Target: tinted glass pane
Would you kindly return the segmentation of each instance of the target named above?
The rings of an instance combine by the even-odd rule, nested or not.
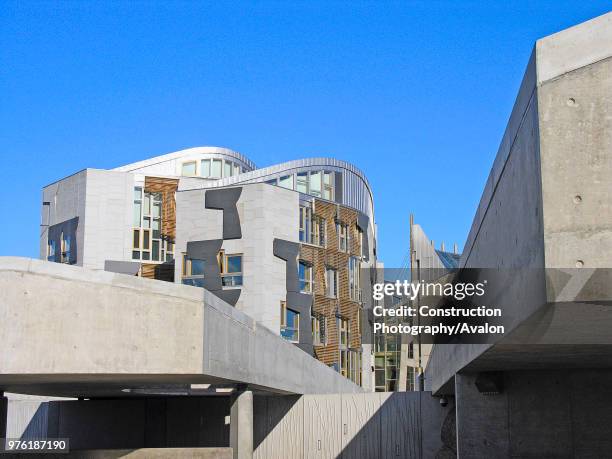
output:
[[[192,266],[191,273],[193,275],[203,275],[204,273],[204,264],[203,260],[200,260],[194,259],[192,260],[191,261],[191,268]]]
[[[152,259],[156,261],[159,261],[159,254],[160,256],[159,249],[160,249],[159,245],[159,241],[154,240],[152,243]]]
[[[135,187],[134,190],[134,200],[139,200],[141,199],[142,189],[141,187]]]
[[[289,189],[293,189],[294,188],[293,179],[293,175],[288,175],[290,176],[285,176],[280,178],[279,181],[279,186]]]
[[[242,272],[241,262],[242,258],[241,256],[228,256],[227,259],[227,272],[230,273],[235,273]]]
[[[311,172],[310,177],[310,192],[311,194],[320,196],[321,190],[322,189],[321,184],[321,172],[319,171],[317,172]]]
[[[308,190],[307,185],[307,179],[308,181],[307,173],[298,173],[297,176],[297,188],[296,186],[297,191],[304,193],[307,193]]]
[[[233,170],[231,162],[225,162],[224,165],[224,177],[228,177],[232,175],[232,170]]]

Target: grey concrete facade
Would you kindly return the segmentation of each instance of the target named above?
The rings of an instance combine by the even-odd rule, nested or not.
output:
[[[259,324],[250,317],[203,289],[35,260],[8,257],[0,259],[0,317],[12,317],[2,321],[1,347],[8,350],[0,360],[0,389],[10,392],[76,397],[123,395],[133,390],[140,391],[167,385],[182,392],[192,384],[247,384],[260,390],[284,393],[341,392],[360,392],[359,387]],[[36,340],[22,340],[21,330],[35,330]]]

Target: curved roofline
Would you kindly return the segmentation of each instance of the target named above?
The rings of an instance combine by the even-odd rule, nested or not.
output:
[[[240,183],[243,181],[261,177],[270,174],[274,174],[290,170],[310,167],[325,166],[337,167],[345,169],[353,173],[363,180],[370,194],[373,199],[371,186],[367,178],[363,172],[353,164],[346,161],[324,157],[313,157],[294,160],[272,165],[246,172],[230,177],[223,178],[215,181],[210,181],[210,186],[222,186]]]
[[[184,155],[197,153],[204,154],[219,154],[231,157],[239,160],[246,164],[250,169],[257,169],[256,164],[243,154],[225,147],[207,146],[203,146],[199,147],[194,147],[181,150],[162,155],[157,156],[143,160],[125,165],[112,169],[125,172],[153,165],[182,157]]]

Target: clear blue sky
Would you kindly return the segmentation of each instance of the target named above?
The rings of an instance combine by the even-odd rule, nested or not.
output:
[[[388,267],[399,266],[408,248],[408,216],[411,211],[432,239],[463,245],[535,39],[607,12],[609,1],[545,1],[525,2],[378,2],[288,1],[266,2],[1,2],[0,7],[0,148],[2,185],[0,255],[38,256],[41,187],[85,167],[108,168],[193,146],[214,145],[237,149],[262,166],[296,158],[326,155],[351,161],[367,173],[374,190],[379,237],[379,255]]]

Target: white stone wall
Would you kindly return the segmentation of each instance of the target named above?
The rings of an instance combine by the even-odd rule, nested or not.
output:
[[[103,170],[87,169],[86,203],[84,228],[83,266],[92,269],[104,269],[105,260],[124,261],[131,261],[134,175],[130,173]]]
[[[275,333],[280,333],[280,302],[286,298],[286,283],[285,262],[273,255],[273,240],[277,238],[298,242],[299,204],[299,195],[295,192],[261,183],[242,186],[242,192],[237,204],[238,211],[241,223],[242,239],[224,241],[222,248],[228,253],[243,253],[243,283],[242,292],[236,307]],[[177,192],[177,236],[176,247],[177,261],[175,275],[176,281],[180,283],[181,271],[180,254],[186,250],[186,241],[222,239],[222,220],[223,212],[219,210],[205,209],[205,190],[192,190]]]

